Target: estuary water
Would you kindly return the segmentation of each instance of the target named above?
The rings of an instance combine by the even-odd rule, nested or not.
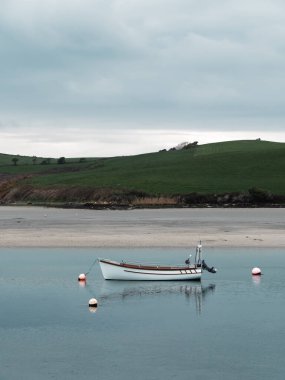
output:
[[[0,249],[0,337],[0,379],[96,379],[100,380],[121,379],[151,380],[162,379],[199,379],[203,380],[268,379],[280,380],[285,378],[285,364],[284,360],[285,340],[284,318],[285,314],[285,251],[277,249],[208,249],[203,253],[207,264],[218,268],[218,274],[204,273],[202,282],[121,282],[104,280],[97,263],[91,270],[85,286],[77,281],[78,274],[88,270],[96,257],[153,262],[168,264],[183,263],[190,251],[183,249]],[[251,268],[258,265],[264,273],[261,277],[251,277]],[[88,300],[94,297],[100,302],[95,312],[88,307]]]

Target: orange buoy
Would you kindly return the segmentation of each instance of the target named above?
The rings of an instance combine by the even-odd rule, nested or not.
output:
[[[83,273],[78,276],[78,281],[86,281],[86,275]]]
[[[261,275],[261,269],[257,267],[254,267],[252,270],[252,275],[259,276]]]

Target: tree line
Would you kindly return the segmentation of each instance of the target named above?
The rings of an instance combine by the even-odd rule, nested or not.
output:
[[[42,159],[42,161],[38,163],[38,157],[34,156],[33,155],[32,160],[33,165],[39,164],[42,165],[48,165],[52,163],[63,164],[67,163],[66,162],[66,158],[65,157],[61,157],[56,160],[56,163],[54,160],[53,162],[51,158]],[[20,158],[18,157],[13,157],[11,160],[14,166],[17,166],[20,160]],[[80,163],[82,163],[86,162],[86,158],[81,158],[77,161]]]

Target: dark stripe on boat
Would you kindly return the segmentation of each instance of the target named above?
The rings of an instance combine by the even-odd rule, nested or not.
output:
[[[157,266],[139,265],[123,263],[110,262],[105,260],[98,260],[101,262],[106,264],[115,266],[123,268],[137,269],[144,270],[151,270],[158,271],[156,270],[167,271],[177,270],[178,271],[194,270],[198,269],[194,266],[186,267],[180,267],[172,266],[174,267],[168,266],[170,267],[164,266]]]

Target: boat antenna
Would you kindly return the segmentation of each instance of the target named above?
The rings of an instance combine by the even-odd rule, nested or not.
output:
[[[200,243],[197,245],[196,250],[196,260],[197,264],[201,264],[202,254],[202,244],[200,239]]]

